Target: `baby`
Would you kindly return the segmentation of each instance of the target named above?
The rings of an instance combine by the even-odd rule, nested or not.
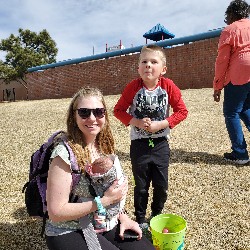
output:
[[[118,158],[116,155],[110,155],[106,156],[103,156],[97,159],[91,164],[87,164],[85,168],[87,174],[88,174],[91,181],[91,184],[95,191],[96,195],[102,197],[104,193],[113,183],[117,179],[119,184],[123,183],[124,179],[124,175]],[[96,211],[94,215],[94,226],[96,231],[99,232],[106,231],[107,227],[111,227],[111,225],[107,225],[107,220],[109,224],[116,219],[119,213],[124,207],[125,203],[125,199],[124,199],[118,203],[113,204],[107,207],[106,208],[106,214],[101,214]]]

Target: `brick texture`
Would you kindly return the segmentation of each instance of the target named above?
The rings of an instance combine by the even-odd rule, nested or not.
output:
[[[84,86],[94,86],[100,88],[104,95],[109,95],[120,94],[127,83],[133,79],[139,77],[137,70],[139,53],[136,54],[119,56],[101,60],[92,61],[76,64],[62,66],[45,70],[41,72],[34,72],[26,74],[26,81],[28,84],[28,95],[30,100],[40,99],[69,98],[80,88]],[[168,71],[165,76],[173,80],[180,89],[189,89],[208,88],[212,87],[212,83],[214,75],[214,66],[217,53],[218,38],[208,39],[166,49]]]

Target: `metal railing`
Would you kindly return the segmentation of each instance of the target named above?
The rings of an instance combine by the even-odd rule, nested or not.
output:
[[[75,59],[71,59],[49,64],[37,66],[36,67],[28,68],[28,72],[32,72],[39,71],[51,68],[68,65],[72,64],[76,64],[89,61],[104,59],[133,53],[140,52],[142,47],[145,45],[140,45],[142,46],[138,46],[109,52],[88,56]],[[154,44],[163,47],[167,47],[176,45],[187,44],[191,42],[208,39],[216,37],[219,37],[222,30],[222,28],[217,29],[213,30],[207,32],[201,33],[195,35],[178,38],[169,39],[156,42],[150,44]]]

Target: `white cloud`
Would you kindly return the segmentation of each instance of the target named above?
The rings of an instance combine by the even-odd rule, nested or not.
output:
[[[209,30],[224,26],[224,14],[230,0],[226,0],[222,1],[214,0],[207,1],[203,0],[170,0],[156,0],[152,1],[146,0],[47,0],[40,1],[34,0],[0,0],[1,5],[0,16],[0,39],[7,38],[11,33],[18,34],[18,28],[28,29],[37,32],[46,29],[57,44],[59,51],[57,61],[88,56],[92,54],[94,45],[96,54],[105,52],[106,43],[110,46],[119,44],[121,39],[124,46],[128,48],[132,45],[137,46],[144,44],[146,40],[142,35],[160,22],[163,26],[178,37],[187,36],[205,32]]]

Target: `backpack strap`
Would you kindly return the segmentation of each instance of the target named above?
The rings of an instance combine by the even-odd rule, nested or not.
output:
[[[88,216],[86,215],[79,220],[85,240],[89,250],[102,250],[101,246],[97,237],[97,233],[95,232],[94,227],[90,220]]]
[[[74,189],[79,182],[81,177],[82,172],[77,163],[76,157],[75,156],[71,148],[67,142],[65,141],[63,141],[68,151],[70,160],[70,165],[72,176],[73,185],[72,186],[72,190],[74,190]]]
[[[45,160],[45,156],[46,154],[42,152],[46,152],[46,151],[54,142],[55,137],[61,133],[65,133],[64,132],[60,130],[61,131],[57,131],[51,135],[48,139],[46,143],[42,144],[42,145],[39,150],[36,151],[32,156],[34,159],[38,157],[38,155],[41,155],[39,162],[37,164],[39,165],[33,168],[37,170],[31,174],[34,175],[30,177],[32,178],[35,177],[38,173],[39,175],[39,170],[42,168],[44,160]]]
[[[52,143],[55,137],[61,133],[66,133],[64,131],[60,130],[59,130],[54,133],[52,135],[48,140],[49,143]]]
[[[38,164],[39,164],[36,171],[35,176],[34,174],[33,178],[36,178],[37,183],[42,200],[43,206],[43,210],[46,211],[47,211],[46,204],[46,197],[47,181],[42,181],[42,178],[46,178],[47,180],[47,170],[45,173],[41,173],[42,168],[47,156],[47,149],[51,148],[51,150],[54,146],[54,140],[57,135],[65,133],[63,131],[59,130],[54,133],[48,138],[47,142],[42,145],[39,151],[35,152],[41,155]]]
[[[42,219],[43,221],[42,227],[41,234],[40,234],[42,238],[44,238],[45,232],[46,221],[48,217],[48,211],[46,211],[45,214],[44,214]]]

